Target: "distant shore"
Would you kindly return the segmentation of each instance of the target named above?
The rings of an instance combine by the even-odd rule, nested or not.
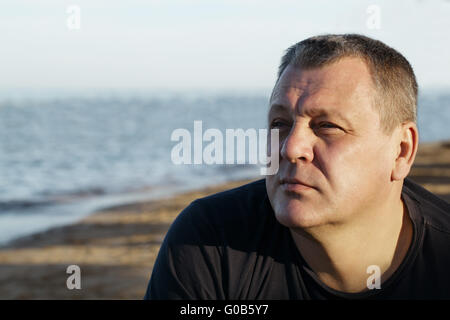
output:
[[[169,199],[156,200],[111,207],[94,213],[72,225],[54,228],[44,232],[21,238],[0,249],[0,299],[142,299],[161,243],[170,225],[177,215],[193,200],[262,178],[258,177],[252,180],[240,180],[177,195]],[[414,166],[409,177],[450,203],[450,141],[445,142],[421,144]],[[81,290],[68,290],[66,286],[67,275],[66,270],[69,265],[78,265],[81,270]]]

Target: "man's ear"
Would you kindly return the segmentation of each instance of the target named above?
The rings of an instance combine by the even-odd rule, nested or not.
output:
[[[396,141],[397,145],[396,155],[394,167],[392,171],[391,178],[393,180],[403,180],[409,173],[412,165],[415,159],[418,147],[418,142],[419,138],[417,126],[414,122],[406,122],[401,125],[400,131],[396,137]]]

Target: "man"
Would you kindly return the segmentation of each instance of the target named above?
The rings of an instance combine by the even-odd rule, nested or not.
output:
[[[450,205],[406,178],[414,161],[418,146],[418,131],[416,123],[417,84],[411,65],[400,53],[380,42],[360,35],[348,34],[311,37],[289,48],[282,59],[277,80],[271,96],[268,123],[269,128],[279,130],[279,150],[268,150],[279,153],[279,169],[277,173],[255,182],[192,202],[173,223],[161,247],[146,294],[149,299],[389,299],[450,298]]]

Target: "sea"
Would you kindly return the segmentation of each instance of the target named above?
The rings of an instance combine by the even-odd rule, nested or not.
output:
[[[37,90],[17,89],[0,91],[0,244],[4,245],[17,238],[75,222],[95,211],[109,206],[168,197],[177,193],[233,180],[262,178],[260,171],[261,165],[253,163],[247,158],[245,163],[204,164],[176,164],[173,160],[173,149],[179,142],[172,139],[175,129],[185,129],[193,135],[194,131],[194,121],[202,121],[203,132],[210,128],[217,129],[225,135],[225,129],[265,129],[270,90],[241,91],[209,90],[205,91],[131,90]],[[432,142],[450,139],[450,90],[430,89],[420,92],[418,107],[418,124],[421,142]]]

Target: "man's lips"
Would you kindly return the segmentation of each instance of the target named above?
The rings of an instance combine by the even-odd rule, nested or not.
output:
[[[303,191],[305,190],[314,189],[314,187],[306,183],[299,179],[295,178],[285,178],[280,180],[281,187],[286,191],[297,192]]]

